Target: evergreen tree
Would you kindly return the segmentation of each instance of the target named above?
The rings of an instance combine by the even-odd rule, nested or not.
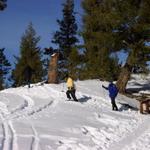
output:
[[[1,91],[4,87],[4,80],[5,76],[8,72],[10,64],[6,58],[3,52],[4,52],[4,49],[0,49],[0,89]],[[7,6],[6,1],[8,0],[0,0],[0,11],[3,11]]]
[[[134,66],[138,66],[144,69],[147,67],[147,63],[150,59],[150,48],[147,44],[150,38],[150,11],[149,13],[150,5],[150,1],[148,0],[130,0],[126,1],[121,2],[123,3],[118,3],[119,6],[120,18],[122,18],[121,24],[119,25],[118,32],[116,32],[116,36],[118,36],[117,45],[119,49],[124,48],[128,53],[128,57],[126,62],[122,70],[117,82],[117,85],[120,91],[120,92],[124,93],[125,92],[125,88],[127,84],[131,74],[134,67]]]
[[[150,0],[128,0],[124,1],[114,0],[84,0],[83,5],[86,14],[84,18],[84,25],[85,29],[83,33],[86,45],[88,57],[90,61],[91,61],[89,67],[94,61],[92,55],[94,55],[94,58],[101,55],[100,60],[104,59],[105,57],[108,58],[108,54],[107,51],[110,52],[120,51],[124,48],[124,51],[128,52],[128,57],[126,62],[120,73],[117,83],[118,89],[119,87],[120,92],[125,92],[125,88],[130,77],[132,70],[134,66],[138,65],[142,67],[146,67],[146,63],[149,59],[150,49],[146,43],[149,41],[150,37],[150,10],[149,12],[150,6]],[[105,55],[106,56],[102,55],[102,50]],[[90,50],[92,48],[93,52]],[[91,55],[92,58],[89,57]],[[99,54],[96,53],[99,52]]]
[[[111,2],[113,1],[111,0],[83,0],[82,5],[84,9],[85,13],[83,17],[83,24],[84,22],[83,31],[83,37],[85,42],[86,56],[87,61],[86,66],[86,73],[89,78],[96,78],[100,77],[101,78],[110,80],[114,75],[114,73],[117,77],[118,73],[117,74],[118,66],[118,59],[114,60],[111,56],[112,53],[114,40],[112,31],[114,27],[113,19],[111,18],[117,18],[116,14],[112,11]],[[115,63],[113,62],[116,61]],[[109,69],[112,68],[114,69]]]
[[[71,49],[71,52],[68,58],[68,63],[69,61],[68,66],[68,72],[73,79],[82,79],[83,63],[84,63],[83,59],[83,55],[80,54],[78,48],[79,47],[75,47]]]
[[[43,76],[43,70],[41,56],[41,51],[39,47],[37,45],[40,39],[40,37],[36,36],[36,33],[33,27],[32,23],[30,23],[24,34],[21,39],[20,50],[20,57],[16,57],[16,66],[14,70],[13,71],[12,76],[14,80],[14,84],[15,86],[19,86],[25,83],[26,75],[25,71],[27,67],[30,67],[32,72],[31,82],[34,83],[41,81]]]
[[[4,53],[4,48],[2,49],[0,49],[0,90],[4,89],[6,87],[4,85],[7,74],[8,75],[10,68],[11,64],[9,62],[6,58],[5,54]]]
[[[75,46],[78,41],[77,36],[76,38],[77,30],[77,26],[75,18],[74,5],[74,1],[72,0],[66,0],[66,2],[67,3],[63,4],[63,8],[62,13],[63,11],[63,16],[62,20],[57,20],[57,22],[59,26],[59,30],[55,32],[52,42],[58,45],[59,52],[62,53],[59,55],[63,56],[61,62],[61,64],[59,64],[59,69],[61,73],[67,70],[68,62],[68,58],[70,54],[73,47],[75,47]]]
[[[0,0],[0,11],[4,10],[7,6],[6,2],[8,1],[6,0]]]

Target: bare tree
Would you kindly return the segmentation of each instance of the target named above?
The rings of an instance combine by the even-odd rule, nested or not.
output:
[[[48,78],[48,83],[58,83],[58,65],[59,53],[53,53],[55,54],[51,55],[51,58],[49,63]]]

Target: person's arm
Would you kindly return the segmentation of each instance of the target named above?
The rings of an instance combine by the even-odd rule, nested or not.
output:
[[[103,84],[102,86],[103,88],[107,90],[108,90],[108,87],[105,87]]]

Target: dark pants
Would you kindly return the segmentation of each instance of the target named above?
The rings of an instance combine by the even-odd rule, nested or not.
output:
[[[28,79],[26,79],[25,82],[25,84],[29,85],[28,86],[29,89],[30,87],[31,81]]]
[[[31,81],[29,79],[27,82],[28,86],[29,89],[30,87],[30,85]]]
[[[73,89],[69,89],[71,90],[67,90],[66,94],[68,99],[72,99],[70,98],[72,97],[74,101],[78,101],[75,95],[75,91],[77,90]],[[70,95],[71,95],[71,96],[70,97]]]
[[[111,97],[112,110],[117,110],[118,112],[118,108],[115,101],[115,97]]]

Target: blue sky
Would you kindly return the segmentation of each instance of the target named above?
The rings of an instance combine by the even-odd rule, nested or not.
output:
[[[33,24],[34,29],[35,29],[38,36],[41,36],[41,40],[40,40],[39,44],[42,48],[51,46],[51,39],[53,34],[58,28],[58,26],[56,20],[62,18],[62,10],[63,6],[61,5],[66,1],[64,0],[7,0],[7,8],[3,11],[0,12],[1,27],[0,30],[0,48],[5,48],[6,50],[5,51],[9,60],[12,62],[13,60],[13,55],[18,55],[19,53],[20,40],[29,23],[32,22]],[[75,4],[75,11],[81,13],[82,9],[80,5],[81,1],[82,0],[74,0]],[[77,19],[77,24],[78,22],[79,27],[81,27],[81,17],[80,15],[76,15]]]

